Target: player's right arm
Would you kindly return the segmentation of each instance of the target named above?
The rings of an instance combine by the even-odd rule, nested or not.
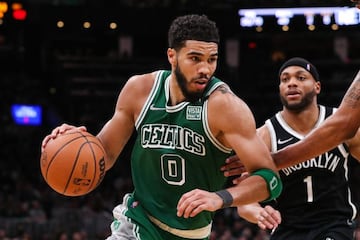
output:
[[[134,131],[135,127],[135,122],[146,100],[153,85],[155,73],[150,73],[152,74],[137,75],[130,78],[122,89],[118,97],[114,113],[112,117],[103,127],[97,136],[102,143],[106,153],[105,159],[106,161],[106,170],[110,169],[113,165]]]
[[[105,150],[106,170],[110,169],[114,164],[117,158],[131,136],[133,132],[134,128],[134,107],[135,101],[134,96],[136,96],[137,88],[137,76],[136,76],[129,79],[121,91],[118,97],[114,113],[111,119],[106,122],[106,123],[97,135],[101,142]]]
[[[97,135],[105,150],[105,161],[106,170],[110,169],[114,164],[116,160],[133,133],[136,119],[143,106],[152,87],[154,77],[154,73],[151,74],[137,75],[130,78],[124,86],[118,96],[114,113],[112,117],[103,127]],[[51,138],[56,138],[57,134],[62,134],[69,131],[87,131],[85,126],[78,127],[67,124],[63,124],[55,129],[49,135],[44,138],[42,145],[42,150],[46,145]]]

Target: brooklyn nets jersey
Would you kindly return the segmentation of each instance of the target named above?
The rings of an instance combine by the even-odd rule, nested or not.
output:
[[[283,182],[283,191],[276,201],[275,206],[282,214],[282,224],[284,227],[289,226],[301,228],[316,228],[334,219],[341,220],[353,220],[356,215],[356,209],[354,203],[352,202],[348,179],[350,163],[348,159],[349,155],[347,148],[344,144],[340,144],[335,148],[317,157],[296,165],[280,170],[280,175]],[[293,129],[285,122],[279,112],[265,123],[269,130],[271,138],[272,151],[275,152],[283,148],[300,140],[304,137]],[[335,111],[335,109],[319,105],[320,112],[319,117],[316,127]]]
[[[148,98],[135,124],[137,132],[137,136],[133,149],[131,161],[132,176],[135,189],[134,197],[150,215],[173,228],[182,229],[197,229],[211,224],[213,213],[204,211],[196,216],[188,219],[176,216],[178,201],[183,194],[196,188],[211,191],[217,191],[225,185],[226,179],[220,169],[227,157],[231,155],[231,150],[220,144],[210,132],[207,119],[207,107],[209,95],[218,87],[224,83],[214,77],[210,80],[202,98],[195,103],[183,102],[173,106],[166,105],[169,101],[169,91],[170,71],[158,71],[154,85]],[[127,214],[136,220],[136,216],[132,215],[130,208]]]

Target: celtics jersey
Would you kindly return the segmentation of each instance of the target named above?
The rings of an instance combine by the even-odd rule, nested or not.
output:
[[[133,149],[131,161],[132,175],[134,186],[134,197],[142,206],[148,214],[173,228],[180,229],[195,229],[210,225],[214,213],[203,211],[195,217],[189,218],[177,217],[177,204],[181,196],[185,193],[196,188],[211,191],[216,191],[223,188],[226,180],[220,168],[231,153],[231,149],[225,147],[211,134],[208,123],[207,114],[208,97],[215,89],[224,83],[213,77],[204,91],[203,97],[196,102],[182,102],[174,106],[168,106],[169,98],[170,71],[158,71],[153,87],[145,104],[135,124],[137,135]],[[137,218],[129,213],[132,218]]]
[[[282,221],[281,225],[285,227],[314,229],[326,225],[331,221],[348,220],[353,220],[356,215],[356,209],[352,199],[349,184],[349,167],[350,163],[348,150],[344,144],[340,144],[335,148],[317,157],[284,169],[280,170],[280,174],[283,184],[283,191],[276,201],[275,206],[282,214]],[[293,129],[285,122],[280,113],[278,113],[273,117],[265,122],[266,125],[269,130],[271,138],[272,151],[275,152],[283,148],[300,140],[304,137]],[[335,109],[319,105],[320,114],[315,128],[319,126],[325,119],[333,113]]]

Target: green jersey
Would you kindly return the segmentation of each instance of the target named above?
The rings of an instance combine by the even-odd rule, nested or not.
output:
[[[183,102],[173,106],[168,106],[169,98],[169,91],[170,71],[158,71],[152,90],[136,122],[137,138],[133,149],[131,163],[134,188],[134,200],[139,202],[149,215],[173,228],[180,229],[195,229],[204,227],[211,224],[214,213],[203,211],[195,217],[185,219],[176,215],[178,201],[183,194],[196,188],[213,192],[223,188],[226,181],[220,168],[231,153],[231,149],[225,147],[214,137],[210,131],[207,116],[208,97],[215,89],[224,83],[215,77],[211,79],[204,92],[203,97],[196,102]],[[128,216],[135,218],[129,209]]]

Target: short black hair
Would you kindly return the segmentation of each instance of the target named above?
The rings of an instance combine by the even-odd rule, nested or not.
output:
[[[214,42],[219,44],[220,40],[218,29],[215,22],[211,20],[205,15],[189,14],[191,15],[186,15],[178,17],[173,21],[169,29],[168,34],[168,43],[170,48],[174,48],[176,50],[184,46],[186,40],[193,40],[209,42]]]

